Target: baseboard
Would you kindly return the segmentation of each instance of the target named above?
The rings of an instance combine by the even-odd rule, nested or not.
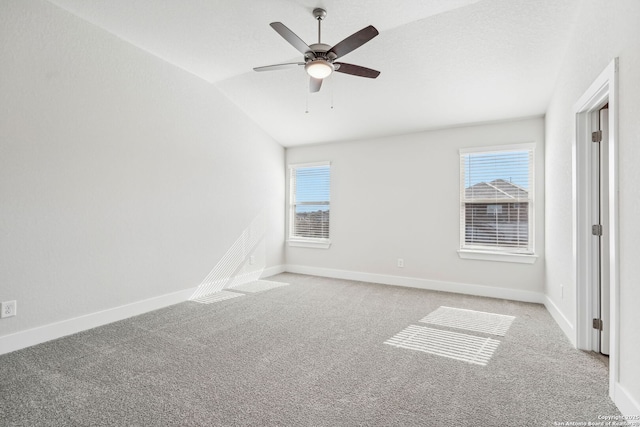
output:
[[[0,337],[0,354],[4,354],[93,328],[186,301],[197,291],[197,287],[159,296],[113,308],[69,319]],[[285,271],[285,265],[276,265],[240,278],[241,283],[255,280],[257,273],[261,279],[278,274]]]
[[[576,333],[573,324],[568,320],[551,299],[547,296],[545,296],[544,304],[547,310],[558,325],[567,337],[571,343],[575,347],[576,345]]]
[[[276,275],[282,273],[286,271],[284,265],[278,265],[266,268],[261,272],[260,278],[265,278]]]
[[[441,281],[409,277],[376,274],[370,273],[296,265],[287,264],[285,268],[287,272],[358,281],[416,288],[472,295],[512,300],[516,301],[537,303],[544,304],[544,294],[536,292],[471,284]]]
[[[112,308],[26,330],[0,337],[0,355],[69,335],[117,321],[186,301],[196,288],[192,288],[175,292]]]
[[[640,403],[635,400],[623,386],[616,382],[615,387],[614,402],[624,417],[633,417],[629,421],[637,421],[640,419],[634,418],[640,416]]]

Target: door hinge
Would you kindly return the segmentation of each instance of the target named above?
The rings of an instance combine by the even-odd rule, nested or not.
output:
[[[592,132],[592,142],[597,143],[601,142],[602,140],[602,132],[601,130],[597,130],[599,131]]]
[[[603,234],[603,229],[601,224],[595,224],[597,225],[592,225],[592,235],[597,236],[602,236]]]
[[[601,319],[598,319],[594,318],[593,321],[593,329],[598,329],[596,330],[602,331],[603,329],[603,323]]]

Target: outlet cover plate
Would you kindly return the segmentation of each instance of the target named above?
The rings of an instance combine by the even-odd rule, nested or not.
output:
[[[16,315],[17,313],[17,303],[18,302],[16,300],[8,301],[1,303],[0,313],[0,317],[3,318],[11,317]]]

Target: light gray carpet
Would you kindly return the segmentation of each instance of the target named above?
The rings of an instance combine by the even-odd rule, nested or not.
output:
[[[0,425],[5,426],[246,426],[552,426],[556,422],[598,421],[598,415],[620,415],[607,394],[607,368],[599,358],[573,348],[541,305],[291,274],[284,274],[268,279],[292,284],[211,304],[187,302],[6,355],[0,356]],[[475,336],[499,339],[500,343],[486,367],[431,354],[383,344],[388,339],[442,306],[516,316],[504,338],[473,331]],[[461,330],[433,325],[429,327],[457,332]]]

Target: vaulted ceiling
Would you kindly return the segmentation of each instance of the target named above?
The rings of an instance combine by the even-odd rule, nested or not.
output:
[[[541,115],[546,110],[579,8],[579,0],[405,0],[398,2],[370,0],[48,0],[132,44],[213,84],[269,134],[285,146],[375,137],[458,125]],[[327,79],[319,93],[308,93],[308,77],[302,67],[261,73],[253,71],[253,67],[302,60],[302,55],[268,25],[279,20],[309,44],[317,42],[317,24],[312,14],[315,7],[323,7],[328,13],[322,24],[322,42],[333,45],[369,24],[379,29],[380,35],[340,60],[382,71],[376,80],[335,73]]]

